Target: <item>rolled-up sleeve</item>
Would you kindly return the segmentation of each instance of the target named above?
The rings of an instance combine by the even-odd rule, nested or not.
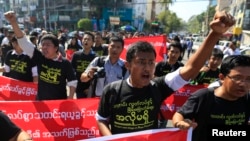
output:
[[[26,37],[25,35],[24,37],[16,39],[18,40],[19,47],[20,46],[22,48],[25,53],[27,53],[27,54],[31,59],[33,57],[33,53],[35,48],[35,45],[30,42]]]
[[[180,72],[180,68],[175,71],[171,73],[168,73],[165,77],[165,83],[171,88],[175,91],[179,89],[185,85],[189,83],[189,81],[184,80],[181,76],[179,72]]]

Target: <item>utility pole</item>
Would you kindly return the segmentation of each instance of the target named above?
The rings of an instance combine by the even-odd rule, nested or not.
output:
[[[43,0],[44,8],[44,27],[46,31],[47,29],[47,22],[46,17],[47,19],[46,14],[46,0]]]

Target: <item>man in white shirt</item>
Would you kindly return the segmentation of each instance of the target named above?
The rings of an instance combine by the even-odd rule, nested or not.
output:
[[[223,52],[224,56],[225,59],[227,56],[234,55],[241,55],[239,48],[237,48],[237,42],[236,41],[232,41],[229,46],[230,47],[226,48]]]

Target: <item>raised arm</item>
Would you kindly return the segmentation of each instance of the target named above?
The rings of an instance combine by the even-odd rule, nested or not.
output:
[[[214,17],[213,21],[210,22],[210,26],[211,30],[210,32],[203,43],[201,45],[197,51],[191,56],[185,65],[180,71],[180,75],[181,75],[183,79],[188,80],[195,78],[199,72],[199,71],[211,54],[214,47],[214,46],[219,39],[222,35],[225,32],[232,26],[235,24],[235,19],[229,14],[225,12],[216,12],[214,16]]]
[[[21,48],[31,57],[33,56],[33,54],[35,47],[30,41],[28,41],[23,31],[19,28],[15,12],[13,11],[9,11],[5,13],[4,12],[5,19],[9,21],[12,26],[14,33],[18,40],[18,42]]]
[[[19,38],[21,38],[25,36],[25,35],[21,29],[19,28],[15,12],[13,11],[9,11],[5,13],[4,14],[5,18],[9,21],[12,26],[13,29],[16,37]]]

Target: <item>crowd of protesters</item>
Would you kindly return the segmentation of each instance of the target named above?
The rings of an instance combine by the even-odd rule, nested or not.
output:
[[[246,124],[249,116],[249,106],[243,97],[248,94],[250,77],[248,73],[250,68],[249,63],[250,58],[246,56],[242,57],[238,53],[235,57],[229,50],[222,51],[214,47],[222,34],[230,28],[235,22],[234,18],[226,12],[217,12],[210,24],[211,31],[202,45],[194,54],[191,54],[193,44],[193,40],[185,40],[177,36],[172,39],[167,40],[167,53],[165,59],[157,64],[155,63],[156,53],[154,47],[149,43],[145,41],[140,41],[133,44],[127,51],[126,61],[121,59],[120,55],[124,47],[124,39],[131,38],[138,38],[147,36],[164,35],[168,37],[164,34],[148,34],[141,32],[119,32],[115,33],[106,31],[100,32],[91,32],[85,31],[81,37],[77,31],[68,41],[66,34],[60,31],[57,35],[48,32],[44,30],[41,35],[33,33],[29,39],[18,26],[15,13],[11,11],[4,14],[14,29],[5,33],[9,42],[2,40],[2,53],[6,44],[11,45],[15,42],[20,48],[27,59],[22,61],[28,63],[30,60],[32,65],[28,68],[31,76],[38,76],[38,92],[36,100],[73,99],[76,93],[76,98],[96,97],[100,97],[100,102],[96,117],[99,129],[102,135],[108,135],[127,132],[131,132],[158,128],[158,116],[161,102],[175,91],[187,84],[197,85],[198,84],[209,84],[216,79],[220,79],[221,84],[218,89],[214,89],[213,93],[217,99],[222,99],[227,102],[226,106],[231,104],[232,100],[237,102],[232,104],[243,108],[239,109],[235,109],[232,111],[213,108],[208,116],[221,113],[229,116],[233,114],[244,113],[244,118],[238,119],[241,121],[233,125]],[[205,125],[198,117],[197,121],[191,121],[196,118],[197,103],[191,100],[202,98],[198,95],[205,95],[206,91],[204,90],[188,100],[181,109],[176,112],[173,118],[174,126],[183,129],[199,126],[192,141],[203,139],[198,133],[206,135],[203,131],[205,126],[218,123],[225,126],[225,119],[205,118],[210,121]],[[147,105],[147,119],[141,120],[136,118],[132,121],[122,121],[117,118],[116,115],[128,116],[132,117],[131,113],[125,112],[128,107],[124,107],[114,106],[123,103],[130,105],[139,101],[152,101],[151,105]],[[9,57],[6,57],[2,54],[3,60],[3,72],[18,71],[17,67],[9,67]],[[119,99],[115,99],[114,103],[109,103],[113,93],[119,94]],[[184,56],[185,50],[187,50],[187,56],[188,60],[185,64],[181,62]],[[232,58],[223,60],[223,52]],[[71,56],[67,56],[67,51],[71,51]],[[138,112],[137,114],[145,114],[145,109],[142,113]],[[67,85],[70,89],[67,95]],[[222,63],[222,70],[218,69]],[[220,106],[217,102],[214,107]],[[31,73],[36,70],[36,75]],[[240,89],[232,89],[237,86]],[[231,66],[226,69],[226,65]],[[22,74],[15,73],[17,76]],[[137,127],[131,127],[132,124]],[[188,109],[191,105],[192,109]]]

